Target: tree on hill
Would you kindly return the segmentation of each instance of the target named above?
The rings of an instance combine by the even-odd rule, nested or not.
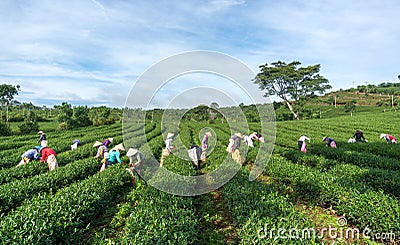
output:
[[[262,70],[255,76],[254,83],[259,85],[259,88],[266,91],[265,96],[272,95],[276,95],[284,101],[293,115],[298,120],[300,119],[299,112],[300,107],[298,105],[309,97],[313,97],[316,93],[323,94],[326,90],[331,89],[331,87],[328,80],[319,74],[320,68],[319,64],[311,66],[297,68],[302,63],[295,61],[288,64],[281,61],[271,63],[270,67],[268,64],[258,66]],[[297,110],[294,109],[293,106],[297,106]]]
[[[209,114],[210,116],[209,110],[210,110],[208,106],[206,105],[200,105],[194,108],[193,108],[185,113],[183,117],[188,120],[201,121],[208,121],[209,119]]]
[[[89,118],[95,126],[111,124],[115,123],[115,119],[111,114],[111,109],[105,106],[101,106],[99,107],[94,107],[89,110]]]
[[[75,106],[73,110],[74,126],[81,127],[88,126],[92,124],[92,122],[89,118],[89,109],[86,107],[88,106]]]
[[[210,108],[217,110],[218,110],[219,106],[220,105],[216,102],[212,102],[210,105]]]
[[[62,129],[69,129],[75,127],[80,127],[87,126],[92,124],[91,120],[89,118],[89,109],[85,106],[77,106],[73,108],[72,108],[71,104],[66,103],[68,102],[64,102],[59,106],[55,106],[55,108],[59,111],[58,116],[59,128]]]
[[[15,85],[17,86],[6,84],[1,84],[0,87],[0,97],[2,104],[5,104],[6,106],[7,113],[6,114],[6,122],[10,121],[9,120],[9,107],[14,98],[15,95],[18,95],[18,91],[20,91],[20,85]]]
[[[352,100],[354,101],[350,101],[346,103],[344,107],[345,111],[346,112],[350,112],[351,116],[353,115],[353,111],[354,113],[356,109],[356,101]]]
[[[20,133],[24,134],[28,134],[34,132],[38,132],[39,130],[39,126],[37,122],[37,116],[35,112],[30,110],[25,118],[25,122],[19,126]]]
[[[219,109],[219,104],[216,102],[212,102],[210,105],[210,107],[208,111],[210,115],[209,116],[210,119],[213,120],[214,120],[217,115],[216,111]]]
[[[256,105],[252,104],[250,105],[244,106],[246,105],[241,106],[241,109],[245,116],[249,123],[250,122],[260,122],[260,116],[257,108]]]
[[[33,111],[29,111],[25,119],[26,122],[37,122],[37,116],[35,112]]]
[[[61,102],[63,103],[59,106],[54,106],[58,111],[58,115],[57,119],[60,124],[63,124],[67,125],[72,126],[73,122],[72,124],[73,110],[71,104],[69,104],[66,102]]]
[[[208,121],[213,120],[218,118],[222,118],[222,115],[217,111],[219,110],[215,109],[217,104],[211,105],[214,107],[212,108],[203,104],[201,104],[196,107],[191,109],[184,114],[183,119],[187,120],[200,121]]]

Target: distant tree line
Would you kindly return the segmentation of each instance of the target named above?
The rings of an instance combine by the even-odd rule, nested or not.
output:
[[[68,129],[93,125],[97,126],[102,125],[113,124],[122,117],[122,110],[117,108],[110,108],[105,106],[93,107],[89,108],[86,106],[72,106],[66,102],[53,107],[37,106],[31,103],[20,102],[14,98],[21,90],[20,85],[0,84],[0,103],[1,107],[0,114],[0,136],[5,136],[17,133],[12,131],[9,123],[18,121],[19,133],[26,134],[40,131],[39,128],[38,122],[54,121],[55,119],[59,124],[58,129]]]
[[[112,115],[112,109],[108,107],[104,106],[88,108],[87,106],[72,106],[66,102],[64,102],[60,105],[54,106],[57,115],[57,119],[59,123],[59,129],[64,130],[79,127],[83,127],[93,125],[97,126],[102,125],[107,125],[115,123],[117,119],[116,115]],[[122,111],[118,109],[119,113]]]
[[[360,85],[355,88],[352,88],[348,90],[351,92],[368,93],[377,94],[399,95],[400,95],[400,83],[392,83],[386,82],[388,83],[382,83],[377,85],[371,84],[364,85]]]

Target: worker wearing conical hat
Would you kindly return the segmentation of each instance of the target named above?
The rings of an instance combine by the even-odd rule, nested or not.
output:
[[[145,158],[143,154],[137,149],[133,148],[129,148],[126,154],[126,156],[128,156],[130,161],[129,164],[129,168],[126,169],[131,173],[134,183],[136,183],[136,181],[139,177],[141,169],[142,163],[144,162]],[[134,162],[134,158],[136,158],[136,162]]]
[[[125,163],[121,160],[120,155],[122,151],[125,151],[123,144],[117,144],[113,149],[109,151],[106,161],[106,165],[105,168],[106,168],[117,162],[124,164]]]
[[[109,147],[112,142],[113,144],[113,138],[109,138],[105,140],[101,143],[108,148]]]
[[[106,161],[108,154],[108,148],[101,143],[102,142],[96,141],[93,146],[98,148],[97,153],[95,157],[95,158],[99,158],[102,159],[101,162],[102,165],[100,171],[103,171],[105,168]]]
[[[233,134],[229,140],[230,142],[227,149],[228,152],[232,153],[232,159],[238,163],[241,164],[245,161],[241,157],[239,149],[242,137],[243,137],[241,133],[235,133],[234,136]]]
[[[42,156],[41,157],[41,162],[47,162],[49,169],[49,171],[52,171],[58,168],[58,163],[56,157],[57,154],[56,153],[52,148],[48,147],[48,142],[46,141],[42,141],[41,143],[41,147],[40,152]]]
[[[165,141],[164,141],[166,146],[162,151],[160,162],[160,166],[162,166],[165,159],[168,156],[172,153],[172,151],[176,149],[172,142],[173,142],[174,133],[168,133]]]
[[[46,135],[43,131],[39,131],[38,134],[39,134],[39,138],[37,142],[40,143],[42,141],[43,141],[47,140]]]
[[[353,136],[356,139],[356,143],[363,142],[363,141],[367,142],[369,141],[365,139],[364,135],[362,130],[358,129],[357,129]]]
[[[200,158],[202,162],[206,162],[207,153],[208,145],[208,140],[210,136],[211,138],[212,134],[211,132],[207,132],[204,134],[201,144],[202,142],[202,149],[201,147],[202,151],[201,156]]]
[[[28,163],[33,160],[39,160],[39,151],[40,153],[41,146],[36,146],[32,149],[30,149],[24,153],[21,157],[22,158],[18,165],[16,166],[20,166]]]

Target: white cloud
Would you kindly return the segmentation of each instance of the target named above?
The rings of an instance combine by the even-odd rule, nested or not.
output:
[[[319,63],[322,67],[321,73],[330,80],[334,88],[349,87],[353,81],[358,85],[367,81],[375,83],[395,80],[399,72],[398,59],[400,55],[400,30],[399,21],[400,3],[396,0],[316,1],[254,1],[228,0],[156,2],[148,1],[59,1],[42,0],[38,1],[0,1],[0,30],[3,34],[0,40],[0,80],[6,82],[20,83],[23,91],[34,92],[25,98],[37,102],[45,94],[57,95],[50,99],[82,101],[93,104],[105,104],[113,106],[122,106],[133,83],[145,70],[162,59],[181,52],[195,50],[213,50],[229,54],[241,60],[257,73],[259,65],[279,60],[289,61],[300,60],[304,66]],[[38,83],[49,85],[37,92]],[[57,94],[54,87],[63,92]]]
[[[206,3],[205,5],[200,7],[200,8],[197,10],[203,14],[208,14],[221,11],[227,10],[232,7],[237,6],[244,5],[246,1],[242,0],[210,0],[207,5]]]
[[[278,32],[273,41],[264,49],[257,51],[272,58],[263,62],[270,62],[277,59],[298,60],[308,64],[321,62],[323,71],[332,81],[335,88],[347,86],[346,82],[355,81],[361,82],[368,81],[376,83],[385,80],[393,80],[397,68],[395,64],[397,58],[400,53],[398,43],[400,39],[400,28],[397,24],[399,20],[398,13],[400,6],[396,1],[311,1],[294,1],[290,2],[280,2],[272,6],[266,5],[253,15],[254,21],[258,21],[264,27]],[[283,41],[285,49],[281,50]]]

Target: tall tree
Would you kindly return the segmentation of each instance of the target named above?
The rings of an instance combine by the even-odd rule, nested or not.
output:
[[[62,102],[62,104],[58,106],[53,106],[59,111],[58,116],[58,122],[61,123],[66,123],[70,125],[72,125],[73,118],[73,110],[71,104],[69,104],[66,102]]]
[[[93,124],[97,126],[100,125],[110,124],[114,122],[114,120],[111,115],[111,109],[105,106],[102,106],[98,107],[94,107],[89,110],[89,118],[92,122]]]
[[[73,111],[73,115],[75,123],[74,127],[75,126],[79,127],[91,125],[92,123],[90,119],[89,118],[89,108],[88,110],[87,106],[76,106]]]
[[[29,111],[25,119],[26,122],[31,122],[29,123],[37,122],[37,116],[35,112],[33,111]]]
[[[211,108],[217,110],[219,109],[219,104],[216,102],[212,102],[210,105]]]
[[[219,104],[216,102],[212,102],[210,105],[209,111],[208,109],[210,115],[209,116],[210,119],[213,120],[214,120],[217,114],[217,110],[219,109]]]
[[[270,64],[270,66],[267,64],[259,66],[260,71],[253,80],[255,84],[258,84],[260,89],[266,91],[265,96],[276,95],[284,101],[296,119],[299,120],[299,112],[293,109],[293,105],[298,105],[300,101],[316,95],[317,93],[322,94],[331,87],[328,80],[319,74],[320,68],[319,64],[311,66],[298,68],[301,64],[299,61],[294,61],[288,64],[282,61],[278,61]]]
[[[356,101],[352,100],[354,101],[347,102],[344,107],[345,111],[346,112],[350,112],[351,116],[353,116],[353,112],[355,112],[356,108]]]
[[[356,110],[356,103],[358,103],[354,100],[347,102],[344,106],[344,111],[346,112],[350,112],[350,115],[353,116],[353,112],[357,111]]]
[[[14,98],[15,95],[18,95],[18,91],[20,91],[20,85],[15,85],[17,86],[6,84],[1,84],[0,87],[0,98],[4,105],[5,103],[7,112],[6,116],[6,120],[8,123],[9,119],[9,106]]]

